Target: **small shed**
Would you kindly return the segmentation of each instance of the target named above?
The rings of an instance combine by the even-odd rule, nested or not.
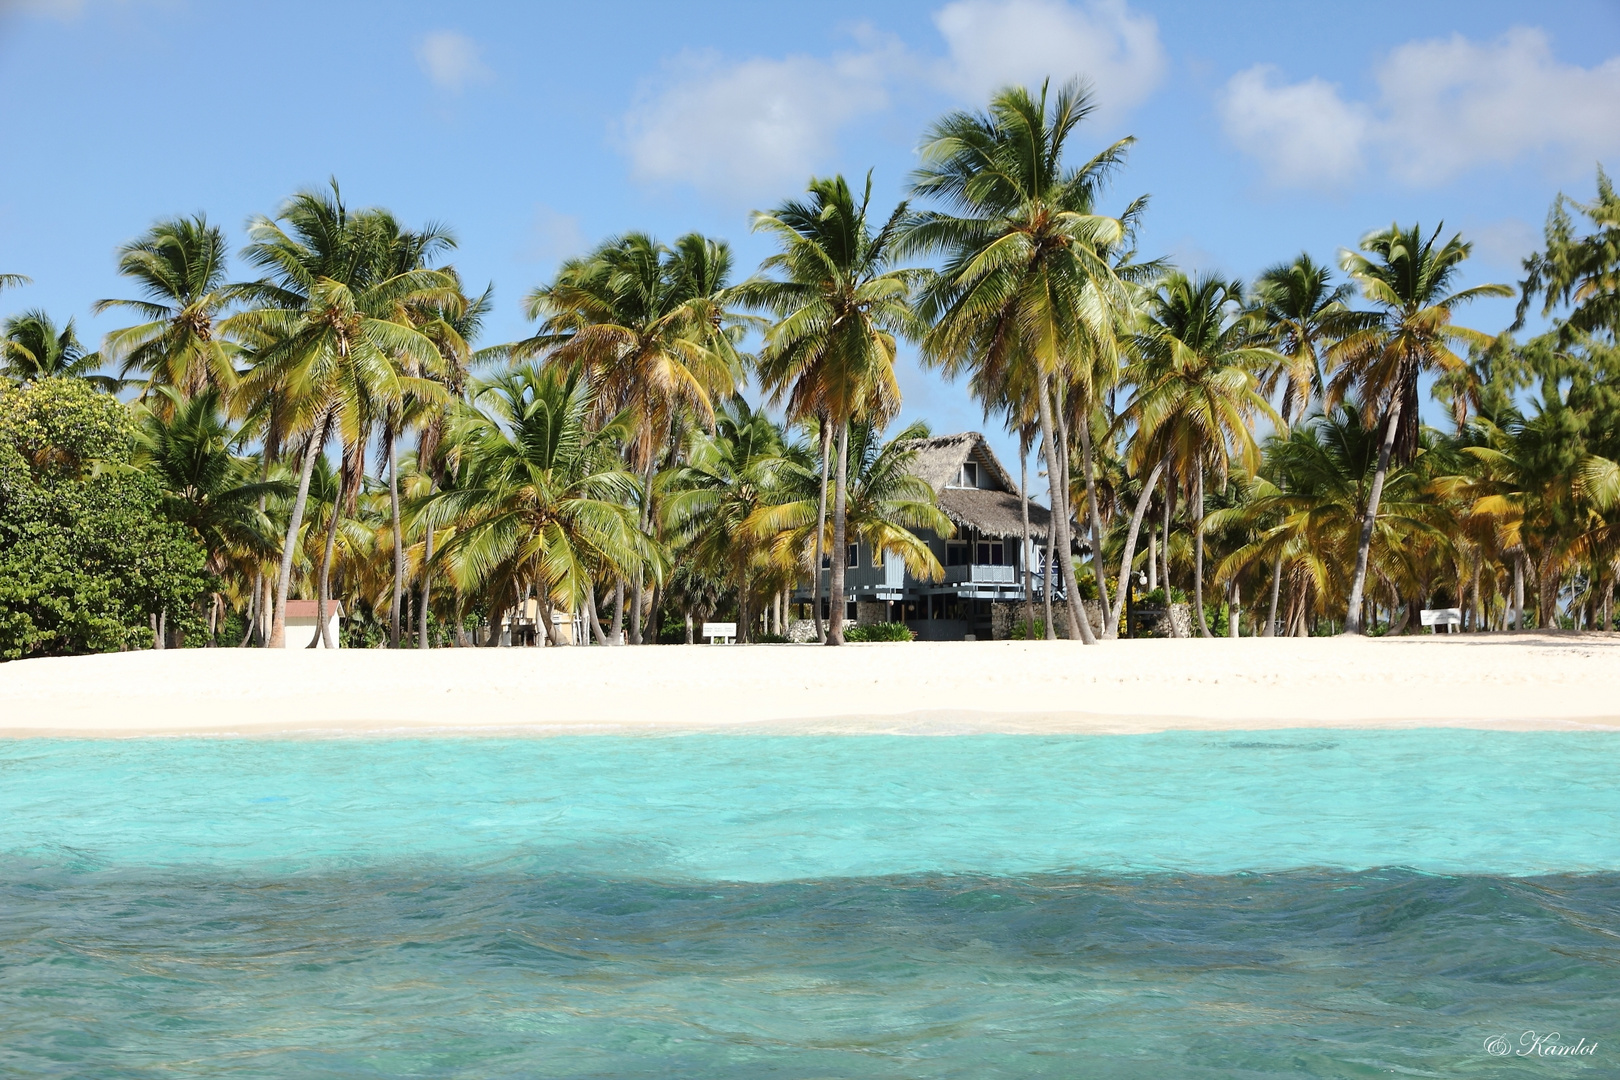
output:
[[[317,616],[317,600],[288,600],[286,604],[284,648],[299,649],[309,647],[313,638],[316,649],[325,646],[316,636]],[[343,616],[341,604],[334,600],[327,605],[329,637],[334,648],[342,647],[339,632],[340,620]]]

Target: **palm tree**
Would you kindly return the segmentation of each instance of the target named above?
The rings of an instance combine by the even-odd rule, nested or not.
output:
[[[1117,323],[1130,308],[1128,291],[1109,258],[1127,234],[1124,221],[1094,212],[1101,182],[1122,162],[1130,139],[1121,140],[1078,168],[1066,168],[1063,157],[1066,141],[1093,107],[1089,92],[1072,82],[1049,101],[1045,86],[1038,97],[1019,87],[997,93],[985,114],[955,112],[935,123],[924,140],[924,165],[914,176],[914,192],[944,202],[946,209],[919,214],[907,228],[906,250],[944,252],[946,265],[924,297],[923,314],[934,324],[923,342],[925,359],[953,374],[970,368],[985,386],[1012,385],[1033,391],[1046,457],[1056,545],[1069,607],[1072,634],[1089,643],[1095,638],[1081,601],[1070,551],[1071,508],[1067,487],[1067,446],[1053,418],[1062,411],[1056,390],[1071,387],[1093,402],[1117,359]]]
[[[624,413],[594,428],[595,393],[578,373],[524,366],[471,389],[471,403],[457,409],[450,427],[460,461],[453,485],[429,498],[422,516],[428,529],[454,527],[454,534],[437,554],[464,592],[481,586],[490,590],[491,628],[498,628],[504,609],[517,598],[517,588],[535,585],[549,642],[555,644],[551,615],[556,604],[574,611],[600,570],[628,575],[653,553],[636,520],[637,480],[622,464],[616,447],[633,433],[634,418]]]
[[[224,281],[229,250],[222,231],[200,215],[163,221],[119,250],[119,274],[137,281],[146,298],[138,300],[100,300],[92,307],[96,315],[114,309],[130,309],[147,321],[108,334],[102,351],[109,361],[122,363],[122,376],[138,370],[146,374],[146,392],[157,386],[174,386],[190,397],[209,387],[228,393],[235,383],[237,346],[219,334],[219,321],[232,296]],[[159,408],[172,407],[175,399],[159,395]]]
[[[288,525],[277,582],[269,647],[281,647],[284,637],[284,609],[313,463],[335,431],[347,448],[359,447],[376,417],[410,393],[428,401],[444,394],[433,380],[402,374],[402,359],[431,368],[440,356],[432,341],[398,316],[402,305],[454,299],[456,282],[443,271],[417,268],[395,273],[401,231],[385,211],[348,212],[334,181],[331,193],[303,192],[288,200],[275,221],[261,217],[250,224],[251,243],[244,253],[248,261],[270,272],[267,277],[235,291],[254,306],[227,319],[225,329],[250,344],[254,366],[242,379],[241,398],[262,408],[273,408],[282,431],[305,435],[304,458]]]
[[[1279,360],[1277,354],[1257,341],[1251,319],[1241,311],[1242,284],[1206,274],[1194,279],[1175,271],[1166,277],[1153,295],[1134,342],[1138,358],[1127,375],[1136,391],[1121,416],[1136,426],[1129,455],[1131,468],[1139,473],[1148,463],[1164,461],[1182,483],[1191,483],[1196,520],[1194,535],[1194,603],[1202,636],[1211,637],[1203,608],[1204,474],[1213,467],[1224,485],[1234,447],[1248,472],[1258,469],[1260,455],[1249,422],[1252,415],[1276,416],[1258,389],[1257,371]],[[1129,565],[1133,553],[1128,547],[1122,565]]]
[[[1448,292],[1472,248],[1457,234],[1442,246],[1438,243],[1442,225],[1426,238],[1418,224],[1404,231],[1395,225],[1363,238],[1359,249],[1367,254],[1343,253],[1342,265],[1377,310],[1377,322],[1346,337],[1330,350],[1330,358],[1340,367],[1329,386],[1329,403],[1336,403],[1355,385],[1370,416],[1377,416],[1382,426],[1382,445],[1356,553],[1345,622],[1345,634],[1363,633],[1362,604],[1370,553],[1381,496],[1391,460],[1403,465],[1414,458],[1418,443],[1418,380],[1425,371],[1453,371],[1466,365],[1450,348],[1458,342],[1483,348],[1491,342],[1491,336],[1452,324],[1455,309],[1479,297],[1512,295],[1507,285],[1490,284]]]
[[[888,439],[874,422],[857,422],[851,426],[849,492],[846,510],[847,536],[866,545],[875,558],[891,554],[900,557],[915,578],[940,581],[944,572],[928,545],[915,532],[928,528],[944,539],[954,535],[954,524],[938,509],[933,487],[913,472],[917,452],[914,441],[929,437],[929,427],[916,421]],[[819,479],[807,461],[788,461],[779,473],[771,499],[750,518],[750,527],[756,535],[772,539],[772,546],[787,563],[802,567],[807,552],[816,547],[813,537],[826,529],[818,514]]]
[[[753,524],[776,485],[776,473],[786,464],[781,430],[761,411],[756,412],[740,400],[728,404],[719,412],[714,435],[694,435],[688,463],[678,471],[662,508],[667,523],[681,544],[681,553],[703,573],[725,582],[737,592],[739,641],[746,642],[751,635],[752,617],[751,599],[756,579],[769,571],[770,544]]]
[[[1571,305],[1566,334],[1620,334],[1620,198],[1601,166],[1597,170],[1597,199],[1584,205],[1561,194],[1555,202],[1545,228],[1545,248],[1524,261],[1526,274],[1514,329],[1519,329],[1532,299],[1539,293],[1544,297],[1543,317],[1562,305]],[[1594,227],[1586,236],[1576,236],[1571,207]]]
[[[0,291],[3,291],[7,288],[14,288],[26,286],[32,283],[32,279],[25,275],[17,274],[0,274]]]
[[[1326,389],[1323,365],[1327,348],[1332,343],[1373,324],[1375,314],[1351,310],[1347,303],[1355,291],[1349,282],[1332,285],[1332,269],[1316,264],[1307,253],[1301,253],[1293,262],[1275,265],[1261,274],[1254,293],[1254,311],[1264,327],[1264,334],[1281,358],[1263,377],[1260,389],[1269,396],[1281,385],[1280,420],[1285,425],[1306,415]]]
[[[56,377],[82,378],[103,390],[116,391],[121,383],[115,378],[91,374],[100,366],[100,354],[86,351],[77,336],[74,321],[70,318],[64,327],[58,328],[48,314],[35,308],[6,319],[0,327],[0,359],[4,376],[19,385]]]
[[[241,435],[224,418],[219,390],[211,387],[188,399],[172,386],[162,385],[155,392],[164,399],[164,407],[147,409],[139,430],[139,448],[132,463],[155,481],[162,494],[163,512],[191,530],[208,554],[207,570],[219,579],[230,571],[247,567],[275,552],[275,528],[261,507],[264,498],[289,495],[288,485],[277,481],[261,482],[254,479],[252,463],[232,452]],[[211,644],[217,632],[221,597],[216,592],[209,620]]]
[[[895,242],[907,209],[902,202],[876,230],[870,217],[871,175],[858,201],[843,176],[810,181],[807,199],[785,202],[771,212],[754,214],[754,230],[769,233],[781,247],[762,264],[762,275],[736,288],[739,298],[776,316],[759,359],[759,381],[774,402],[785,402],[790,422],[824,417],[837,438],[833,507],[827,645],[844,644],[845,562],[841,555],[847,545],[850,424],[860,417],[884,422],[898,410],[901,395],[894,371],[898,337],[919,337],[922,328],[910,301],[919,272],[894,266]]]
[[[524,302],[529,318],[542,320],[539,333],[511,347],[515,359],[542,354],[565,369],[583,372],[592,386],[600,416],[614,416],[628,409],[634,421],[630,459],[642,474],[640,520],[643,532],[656,527],[652,482],[661,453],[679,444],[682,424],[688,417],[705,427],[713,424],[715,400],[732,397],[743,372],[737,346],[743,321],[730,308],[728,286],[732,259],[728,245],[693,233],[680,237],[670,249],[642,233],[608,240],[588,256],[565,263],[552,284],[533,290]],[[631,643],[641,644],[644,582],[638,575],[633,585]]]

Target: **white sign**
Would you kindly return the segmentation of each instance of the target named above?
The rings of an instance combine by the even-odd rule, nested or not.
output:
[[[708,640],[712,644],[716,638],[730,640],[736,638],[736,622],[717,623],[705,622],[702,626],[702,637]]]
[[[1462,612],[1460,608],[1448,608],[1444,609],[1421,609],[1420,614],[1421,625],[1430,627],[1437,626],[1460,626],[1462,622]]]

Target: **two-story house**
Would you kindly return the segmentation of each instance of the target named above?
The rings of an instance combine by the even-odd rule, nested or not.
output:
[[[846,554],[847,617],[862,622],[903,621],[923,640],[991,639],[991,604],[1023,601],[1026,565],[1037,598],[1043,581],[1042,553],[1051,522],[1047,507],[1028,502],[1031,551],[1023,550],[1023,518],[1017,480],[1010,476],[980,433],[972,432],[914,441],[914,472],[933,487],[940,510],[956,527],[955,535],[945,539],[928,530],[919,531],[944,569],[944,578],[937,582],[914,578],[899,557],[891,555],[876,560],[865,543],[851,544]],[[794,603],[809,604],[812,595],[808,580],[794,593]],[[822,594],[825,613],[828,570],[823,568]]]

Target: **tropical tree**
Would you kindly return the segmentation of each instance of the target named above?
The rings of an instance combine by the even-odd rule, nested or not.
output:
[[[1597,170],[1597,199],[1585,205],[1560,194],[1552,207],[1545,228],[1545,249],[1525,259],[1526,280],[1521,284],[1521,296],[1514,329],[1519,328],[1532,301],[1538,295],[1543,298],[1542,316],[1550,315],[1559,306],[1571,307],[1566,326],[1575,334],[1607,334],[1611,342],[1620,331],[1620,198],[1602,167]],[[1589,223],[1592,231],[1578,237],[1572,209]]]
[[[1318,265],[1304,252],[1291,263],[1279,264],[1265,271],[1257,281],[1253,301],[1254,311],[1264,328],[1263,333],[1280,358],[1263,376],[1260,389],[1269,396],[1281,387],[1279,415],[1284,425],[1305,416],[1326,391],[1324,363],[1329,345],[1371,325],[1376,315],[1352,310],[1347,304],[1356,291],[1351,283],[1332,284],[1332,269]]]
[[[120,248],[118,272],[139,284],[144,299],[100,300],[92,308],[97,315],[112,310],[132,310],[145,322],[107,334],[102,353],[109,362],[120,363],[122,377],[138,371],[146,375],[142,398],[160,386],[176,387],[189,397],[210,387],[227,394],[235,384],[238,347],[221,334],[219,323],[233,293],[225,284],[229,249],[222,231],[200,214],[158,222],[144,236]],[[176,404],[174,397],[158,394],[154,405],[162,410]]]
[[[775,316],[758,361],[759,380],[772,401],[785,404],[790,422],[822,417],[836,434],[827,645],[844,644],[845,560],[839,556],[848,543],[850,425],[858,418],[884,422],[899,410],[900,392],[894,370],[898,338],[917,338],[923,329],[910,300],[920,272],[895,266],[897,234],[907,212],[903,202],[876,228],[871,213],[871,176],[858,200],[843,176],[811,180],[806,199],[785,202],[771,212],[754,214],[754,230],[769,234],[781,247],[762,264],[761,275],[736,288],[738,298]]]
[[[539,333],[512,346],[513,358],[543,355],[564,369],[581,371],[590,383],[601,418],[629,411],[633,424],[628,457],[642,475],[640,528],[648,532],[656,526],[653,477],[661,456],[680,445],[683,423],[713,426],[715,402],[734,396],[742,374],[742,357],[736,348],[746,321],[730,308],[730,247],[695,233],[683,236],[669,249],[645,234],[634,233],[609,240],[588,256],[565,263],[552,284],[533,290],[525,300],[526,314],[542,321]],[[632,595],[631,643],[641,644],[645,583],[637,572]]]
[[[1136,391],[1121,416],[1135,427],[1129,456],[1132,467],[1140,473],[1150,463],[1164,461],[1173,476],[1190,487],[1194,513],[1194,606],[1202,636],[1210,636],[1203,608],[1203,582],[1206,473],[1213,470],[1224,485],[1235,449],[1246,471],[1257,471],[1261,458],[1250,421],[1254,415],[1276,417],[1260,391],[1257,372],[1278,361],[1278,355],[1257,339],[1253,320],[1242,311],[1243,284],[1207,274],[1194,279],[1175,271],[1167,276],[1153,295],[1133,344],[1138,358],[1127,374]],[[1129,565],[1133,553],[1128,548],[1123,565]]]
[[[1058,390],[1073,387],[1090,401],[1104,388],[1096,373],[1110,371],[1115,361],[1120,318],[1131,309],[1129,293],[1108,257],[1127,235],[1124,222],[1095,212],[1099,187],[1122,162],[1131,139],[1122,140],[1075,169],[1064,165],[1066,141],[1094,107],[1089,92],[1072,82],[1049,99],[1045,86],[1037,97],[1021,87],[1004,90],[993,98],[986,113],[955,112],[936,122],[924,138],[923,165],[914,176],[914,192],[944,205],[916,215],[906,230],[906,250],[943,252],[946,263],[925,294],[920,311],[933,324],[923,341],[924,358],[951,374],[971,370],[979,383],[1033,390],[1046,459],[1057,552],[1070,612],[1071,633],[1090,643],[1095,638],[1081,600],[1070,553],[1071,511],[1067,480],[1067,439],[1060,438]]]
[[[1457,343],[1485,348],[1491,336],[1453,324],[1454,310],[1480,297],[1512,295],[1510,287],[1494,283],[1450,292],[1472,247],[1456,235],[1442,245],[1439,241],[1443,225],[1426,237],[1418,224],[1406,230],[1395,225],[1362,239],[1360,253],[1344,252],[1341,264],[1374,307],[1379,318],[1331,347],[1329,355],[1338,368],[1329,386],[1329,404],[1338,403],[1352,386],[1358,391],[1365,409],[1380,422],[1382,438],[1379,461],[1368,499],[1348,595],[1345,633],[1363,633],[1362,603],[1379,505],[1391,461],[1404,465],[1414,459],[1418,448],[1420,375],[1434,371],[1454,371],[1466,365],[1451,348]]]
[[[875,559],[888,555],[900,556],[911,575],[922,580],[941,581],[944,572],[927,543],[916,534],[918,529],[928,529],[945,538],[954,535],[954,524],[938,509],[933,487],[913,472],[917,456],[915,442],[931,434],[926,423],[914,422],[887,439],[878,425],[865,421],[852,424],[849,437],[850,470],[846,511],[846,537],[865,544]],[[814,547],[816,530],[826,528],[818,513],[820,479],[802,454],[798,460],[790,460],[779,470],[770,502],[751,515],[749,526],[756,535],[771,538],[772,547],[787,565],[803,566]]]
[[[518,588],[533,584],[538,595],[547,641],[556,644],[551,617],[556,606],[576,611],[601,573],[630,574],[654,553],[636,521],[637,479],[622,464],[617,447],[634,432],[634,417],[624,413],[594,427],[595,392],[580,374],[525,365],[471,389],[470,403],[456,410],[451,426],[460,463],[452,486],[426,501],[422,517],[427,528],[453,528],[454,533],[435,557],[446,565],[462,591],[489,590],[491,628],[499,628],[503,612],[518,599]]]
[[[259,218],[250,224],[251,243],[244,253],[249,262],[266,270],[268,276],[237,291],[253,307],[229,317],[224,328],[252,347],[252,367],[242,379],[241,399],[273,411],[280,431],[304,436],[303,458],[277,578],[269,647],[280,647],[284,639],[284,610],[313,462],[334,432],[347,448],[362,446],[377,416],[410,393],[429,401],[444,392],[434,381],[402,373],[402,358],[427,368],[436,364],[439,354],[432,340],[398,317],[402,305],[454,299],[457,283],[445,272],[417,267],[396,273],[402,231],[383,210],[347,211],[335,182],[330,193],[301,192],[286,203],[276,219]]]
[[[82,378],[99,389],[114,390],[120,385],[117,379],[93,374],[102,362],[99,354],[86,351],[77,336],[74,320],[70,319],[61,329],[43,310],[34,309],[6,319],[0,326],[0,357],[5,377],[15,384],[24,385],[47,379],[61,377]]]

